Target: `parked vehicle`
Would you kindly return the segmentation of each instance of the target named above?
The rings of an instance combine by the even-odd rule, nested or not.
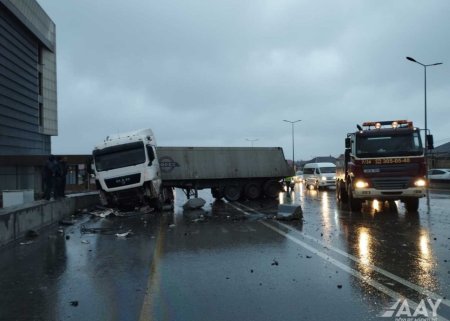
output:
[[[173,187],[181,188],[188,197],[192,195],[197,196],[197,191],[201,189],[210,188],[213,196],[219,199],[223,197],[230,201],[235,201],[242,198],[255,199],[263,196],[272,198],[276,198],[282,189],[281,180],[286,177],[293,176],[292,168],[288,166],[281,148],[241,147],[157,147],[153,132],[149,129],[127,133],[108,136],[103,143],[96,146],[93,153],[96,180],[96,184],[103,204],[113,205],[134,204],[149,204],[157,208],[163,204],[171,201]]]
[[[426,170],[424,152],[419,128],[414,127],[412,121],[398,120],[399,121],[365,122],[362,127],[358,125],[358,131],[347,134],[345,141],[345,154],[344,166],[338,169],[338,178],[336,182],[336,194],[338,201],[349,204],[351,211],[360,211],[365,200],[392,201],[399,200],[403,202],[408,212],[417,212],[419,205],[419,198],[424,197],[427,183],[425,177]],[[429,149],[433,148],[432,135],[427,135]]]
[[[449,181],[450,183],[450,169],[446,169],[443,168],[439,169],[432,169],[428,171],[428,176],[429,180],[438,180]]]
[[[309,163],[304,165],[303,170],[303,176],[305,184],[307,188],[314,187],[315,189],[324,188],[335,186],[336,178],[336,168],[335,164],[323,162],[324,163]]]

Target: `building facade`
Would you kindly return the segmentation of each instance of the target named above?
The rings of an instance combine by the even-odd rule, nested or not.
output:
[[[10,161],[6,161],[6,156],[16,156],[20,158],[27,156],[48,156],[51,152],[51,137],[58,134],[57,109],[56,44],[55,24],[35,0],[0,0],[0,190],[11,189],[34,189],[40,190],[41,185],[40,176],[40,164],[31,164],[22,162],[12,165]]]

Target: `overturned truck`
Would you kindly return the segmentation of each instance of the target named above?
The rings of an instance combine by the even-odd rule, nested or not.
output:
[[[280,182],[283,178],[293,175],[293,170],[286,162],[282,149],[278,147],[258,148],[248,147],[158,147],[153,132],[149,129],[109,136],[100,144],[96,146],[93,152],[94,165],[97,186],[103,204],[116,205],[144,203],[159,207],[172,200],[172,188],[181,188],[187,196],[196,195],[200,189],[211,189],[212,196],[218,199],[223,197],[230,201],[236,201],[240,199],[256,199],[262,197],[276,198],[283,187]]]

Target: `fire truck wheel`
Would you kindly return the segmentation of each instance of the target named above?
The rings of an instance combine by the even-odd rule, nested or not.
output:
[[[348,199],[349,207],[352,212],[360,212],[362,208],[362,200],[353,198],[351,193],[350,191]]]
[[[414,213],[418,211],[419,205],[419,199],[417,198],[412,198],[410,199],[404,200],[405,207],[408,213]]]

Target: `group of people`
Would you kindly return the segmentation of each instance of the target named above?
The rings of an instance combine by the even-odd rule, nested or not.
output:
[[[65,192],[67,169],[67,159],[62,157],[57,157],[50,155],[44,166],[43,171],[44,195],[44,199],[49,200],[53,197],[55,199],[65,197]]]

